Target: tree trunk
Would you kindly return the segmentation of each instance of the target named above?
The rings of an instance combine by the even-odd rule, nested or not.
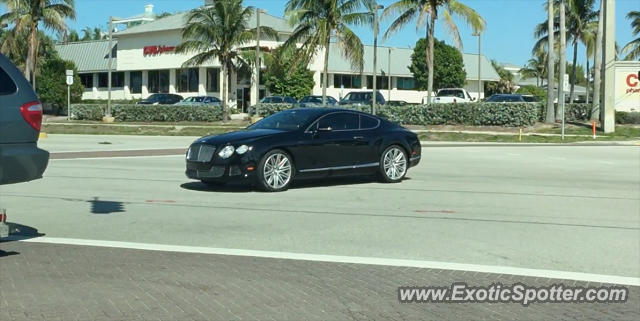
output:
[[[589,95],[590,75],[589,56],[587,53],[586,66],[586,76],[587,74],[586,81],[586,87],[585,85],[586,94],[585,99],[586,99],[585,103],[588,104],[589,104]]]
[[[228,94],[227,93],[228,80],[227,73],[228,75],[227,64],[224,62],[221,63],[222,71],[223,86],[222,91],[222,97],[223,111],[222,109],[223,114],[222,117],[225,122],[228,118],[228,111],[227,98]]]
[[[330,41],[330,37],[328,37],[325,43],[325,53],[323,70],[322,89],[322,107],[326,107],[327,96],[326,92],[328,84],[328,61],[329,57]]]
[[[547,123],[555,123],[554,104],[554,64],[555,60],[554,55],[554,17],[553,0],[548,0],[548,57],[547,94],[547,105],[545,121]]]
[[[573,63],[572,70],[570,78],[570,86],[571,84],[570,91],[570,102],[571,104],[574,100],[574,91],[576,79],[576,73],[577,55],[578,45],[577,36],[574,41]]]
[[[600,97],[601,75],[602,54],[603,44],[602,37],[603,39],[604,9],[604,1],[601,1],[601,4],[599,14],[598,26],[596,36],[594,55],[594,85],[591,115],[590,120],[598,120],[600,115]]]
[[[563,118],[561,104],[563,104],[565,100],[564,87],[564,76],[566,73],[566,26],[565,5],[564,0],[559,1],[560,28],[559,32],[560,36],[559,67],[558,84],[558,93],[557,95],[558,99],[558,103],[556,106],[556,111],[555,116],[556,120],[560,120]]]
[[[428,69],[428,83],[427,90],[428,88],[427,99],[427,104],[431,102],[431,98],[433,90],[434,66],[434,27],[437,16],[436,8],[432,8],[432,11],[430,17],[430,23],[427,27],[428,37],[428,43],[426,56]]]
[[[34,76],[35,72],[34,69],[35,55],[35,51],[37,32],[37,21],[35,22],[32,21],[32,25],[31,25],[27,41],[28,41],[28,53],[27,58],[25,62],[25,75],[32,85],[35,91],[35,81]]]

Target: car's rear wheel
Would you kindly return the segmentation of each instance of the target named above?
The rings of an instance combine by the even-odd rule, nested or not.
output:
[[[397,145],[388,146],[381,155],[380,164],[380,177],[384,182],[393,183],[400,182],[406,175],[408,167],[407,155],[403,148]]]
[[[295,169],[291,157],[283,150],[276,149],[271,151],[264,155],[259,164],[257,173],[259,187],[264,190],[270,192],[274,192],[283,191],[287,189],[291,183]]]

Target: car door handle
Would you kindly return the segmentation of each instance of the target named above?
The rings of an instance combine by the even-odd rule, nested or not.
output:
[[[354,136],[353,139],[356,140],[363,140],[364,138],[364,136]]]

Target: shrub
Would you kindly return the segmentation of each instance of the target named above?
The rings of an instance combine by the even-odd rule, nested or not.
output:
[[[581,103],[565,103],[565,122],[585,122],[590,120],[591,104]],[[538,107],[538,121],[544,122],[546,113],[546,103],[541,103]],[[558,108],[558,104],[554,104],[555,108]],[[556,121],[560,121],[559,119]]]
[[[112,105],[120,105],[124,104],[127,105],[131,104],[135,104],[141,100],[139,99],[132,99],[128,100],[112,100]],[[107,104],[107,100],[103,99],[84,99],[83,101],[82,99],[82,104],[102,104],[106,105]]]
[[[640,112],[629,112],[617,111],[615,114],[615,119],[617,124],[640,124]]]
[[[409,125],[463,125],[486,126],[502,126],[513,127],[533,125],[537,121],[541,104],[533,103],[482,103],[416,105],[406,106],[381,106],[378,111],[378,116],[399,123]],[[260,104],[259,109],[261,116],[267,116],[286,109],[294,108],[294,105],[282,104]],[[371,106],[340,106],[340,108],[351,109],[371,113]]]
[[[112,116],[118,121],[141,122],[164,121],[174,122],[187,121],[217,121],[222,120],[222,108],[205,105],[197,106],[151,105],[116,104],[112,106]],[[106,109],[106,105],[102,104],[77,104],[72,106],[72,118],[78,120],[101,120],[105,113]]]

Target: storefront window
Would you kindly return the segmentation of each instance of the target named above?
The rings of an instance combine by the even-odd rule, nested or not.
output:
[[[124,86],[124,72],[112,72],[111,86],[114,88],[123,88]]]
[[[148,72],[149,78],[148,85],[150,93],[169,93],[169,81],[170,77],[169,70],[154,70]]]
[[[361,77],[357,75],[341,74],[334,74],[334,87],[337,88],[362,88],[362,86]]]
[[[85,89],[89,89],[93,88],[93,75],[92,73],[89,73],[85,74],[79,74],[81,81]]]
[[[199,70],[196,68],[190,68],[188,69],[180,69],[176,70],[176,86],[177,86],[176,90],[179,92],[198,92],[199,78]]]
[[[376,79],[377,79],[376,84],[376,89],[388,89],[388,76],[377,76]],[[373,89],[373,76],[367,76],[367,88],[369,89]]]
[[[131,93],[138,94],[142,92],[142,72],[140,71],[131,71],[129,75],[130,91]]]
[[[412,90],[416,89],[416,85],[415,80],[414,78],[402,77],[398,77],[397,80],[397,88],[401,90]]]
[[[219,92],[219,77],[220,69],[218,68],[207,68],[206,73],[207,74],[206,89],[207,92]]]
[[[101,88],[107,88],[108,86],[108,73],[99,73],[98,76],[98,87]]]

